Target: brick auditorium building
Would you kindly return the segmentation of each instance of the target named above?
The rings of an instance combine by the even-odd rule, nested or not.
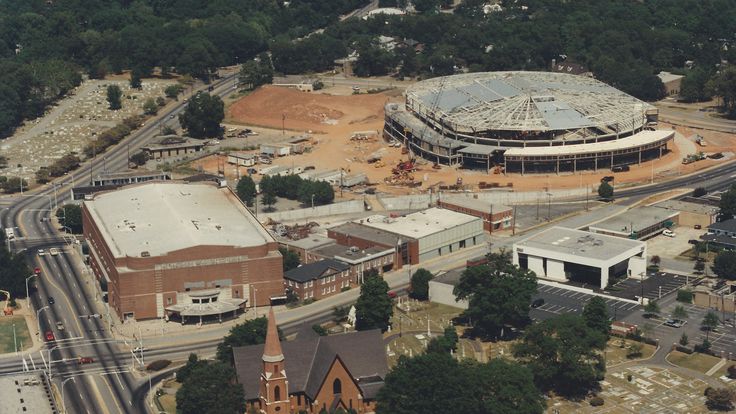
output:
[[[97,279],[107,281],[109,304],[121,318],[172,318],[187,322],[199,322],[236,315],[247,306],[268,305],[271,300],[284,296],[282,262],[277,243],[253,216],[231,190],[209,183],[152,182],[97,194],[90,200],[84,202],[82,211],[84,235],[88,243],[90,264]]]
[[[267,414],[305,413],[314,414],[342,409],[360,414],[375,412],[375,397],[382,386],[388,369],[384,345],[380,329],[327,336],[317,336],[311,329],[299,334],[296,340],[280,343],[273,311],[269,313],[267,334],[265,344],[233,348],[234,359],[238,382],[242,385],[247,399],[246,408]]]

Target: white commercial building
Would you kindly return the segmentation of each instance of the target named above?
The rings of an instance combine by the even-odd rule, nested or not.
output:
[[[646,272],[647,247],[644,242],[560,227],[553,227],[530,237],[513,245],[513,264],[534,271],[538,277],[563,282],[571,280],[587,282],[599,281],[601,290],[608,286],[610,278],[641,276]]]

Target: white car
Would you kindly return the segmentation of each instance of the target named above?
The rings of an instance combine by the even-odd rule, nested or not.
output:
[[[38,252],[38,256],[44,256],[46,253],[44,249],[38,249],[37,254]]]
[[[666,229],[661,233],[665,236],[670,237],[675,237],[676,235],[676,233],[671,230],[667,229]]]
[[[56,256],[60,253],[59,252],[57,248],[52,248],[49,250],[49,254],[52,256]]]

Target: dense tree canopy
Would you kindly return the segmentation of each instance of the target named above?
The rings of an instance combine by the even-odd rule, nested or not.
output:
[[[736,251],[720,251],[716,257],[713,264],[712,269],[719,277],[730,280],[736,280]]]
[[[26,263],[23,255],[17,255],[13,254],[8,251],[4,232],[0,232],[0,286],[4,290],[8,290],[13,297],[25,296],[25,280],[31,273]]]
[[[463,313],[470,319],[475,334],[482,336],[502,336],[504,327],[522,327],[530,323],[529,314],[531,298],[537,288],[537,280],[535,275],[532,271],[521,269],[511,263],[508,252],[488,254],[489,261],[487,265],[476,266],[466,269],[462,274],[459,282],[454,289],[454,294],[458,300],[467,299],[470,307]]]
[[[301,261],[299,256],[295,251],[289,250],[285,247],[279,247],[279,250],[283,258],[283,271],[285,272],[289,270],[293,269],[299,266]]]
[[[583,309],[583,313],[582,315],[586,325],[590,328],[598,332],[599,332],[607,338],[609,337],[611,322],[605,300],[599,296],[595,296],[590,299]]]
[[[514,346],[514,355],[528,366],[534,374],[536,385],[543,390],[552,390],[564,396],[581,396],[598,387],[598,383],[603,377],[605,366],[600,351],[605,347],[606,339],[602,333],[587,326],[582,316],[567,314],[530,326],[526,331],[521,342]]]
[[[237,383],[234,369],[227,364],[217,361],[201,361],[192,367],[181,387],[176,394],[177,411],[183,414],[227,414],[243,413],[245,409],[245,398],[242,386]]]
[[[733,218],[736,218],[736,184],[734,184],[725,192],[721,194],[721,199],[719,203],[720,212],[719,213],[721,219],[725,220]]]
[[[365,278],[360,290],[360,295],[356,303],[356,329],[360,330],[379,329],[384,332],[388,329],[390,318],[393,313],[393,306],[392,301],[388,294],[389,288],[385,280],[376,273],[374,269],[365,273]]]
[[[250,176],[244,176],[240,178],[236,187],[236,192],[239,198],[249,207],[253,206],[253,202],[256,195],[256,186],[253,180]]]
[[[428,353],[412,358],[401,357],[397,366],[387,375],[384,387],[379,392],[376,412],[380,414],[453,413],[476,414],[513,414],[520,413],[533,414],[542,413],[546,407],[540,393],[534,386],[532,373],[526,368],[516,363],[500,359],[496,359],[484,364],[469,362],[458,363],[447,353]]]
[[[220,123],[224,118],[224,103],[219,96],[201,92],[192,97],[184,112],[179,115],[179,121],[183,128],[187,130],[188,135],[194,138],[206,138],[219,137],[222,133],[222,129]]]
[[[411,275],[410,292],[410,296],[415,299],[422,300],[429,300],[429,287],[428,282],[434,277],[432,273],[427,270],[423,268],[419,268]]]
[[[56,211],[56,217],[58,218],[61,225],[67,227],[68,230],[76,234],[81,234],[83,229],[82,226],[82,211],[81,206],[74,204],[65,204]]]

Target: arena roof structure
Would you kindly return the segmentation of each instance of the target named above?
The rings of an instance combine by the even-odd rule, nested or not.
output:
[[[645,122],[643,114],[656,108],[625,93],[592,78],[561,73],[543,72],[485,72],[456,75],[429,79],[409,87],[406,92],[407,107],[417,113],[439,121],[460,133],[474,133],[493,130],[514,131],[540,131],[569,130],[585,128],[616,128],[620,131],[628,131],[638,128]]]

